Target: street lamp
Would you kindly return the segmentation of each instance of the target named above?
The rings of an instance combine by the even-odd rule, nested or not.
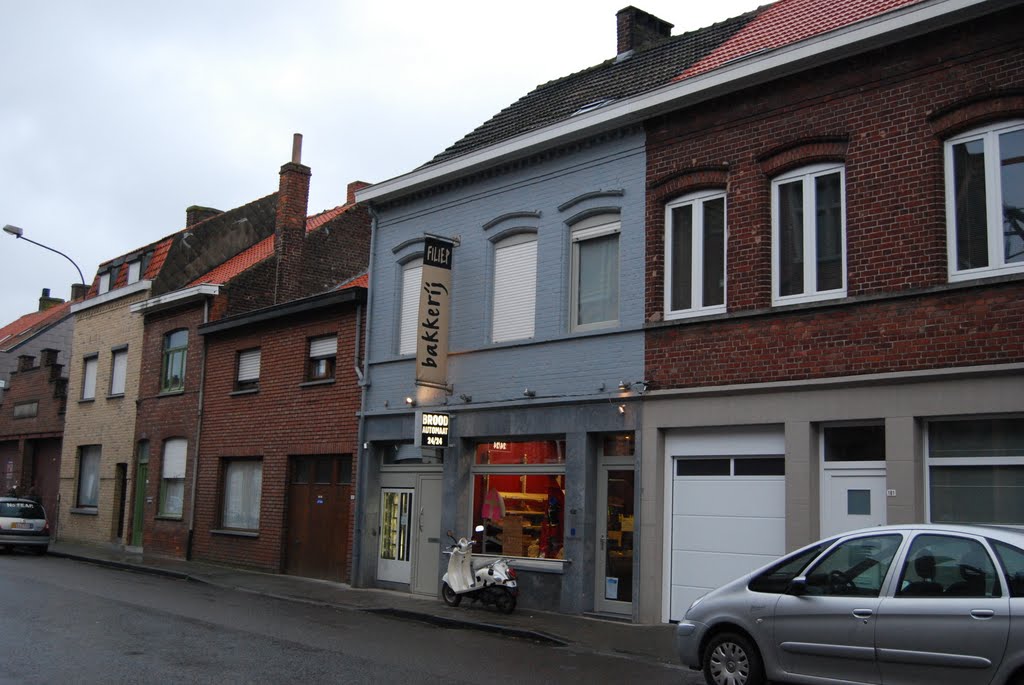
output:
[[[68,259],[76,269],[79,275],[79,283],[85,284],[84,277],[78,265],[67,255],[62,252],[25,237],[23,229],[19,227],[8,224],[3,227],[3,231],[14,236],[17,239],[22,239],[48,250],[56,253]]]

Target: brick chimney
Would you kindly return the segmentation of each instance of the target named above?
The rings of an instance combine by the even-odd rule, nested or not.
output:
[[[276,270],[274,298],[275,304],[297,299],[301,293],[301,281],[310,178],[311,174],[310,168],[301,164],[301,151],[302,135],[297,133],[293,137],[292,160],[281,167],[274,239]]]
[[[59,351],[51,348],[44,348],[40,350],[40,365],[48,367],[55,365],[57,362]]]
[[[34,368],[35,357],[31,355],[19,355],[17,359],[17,371],[21,372],[28,371]]]
[[[653,15],[629,5],[617,12],[617,55],[622,55],[662,41],[670,37],[673,25]]]
[[[62,298],[51,297],[49,288],[43,288],[41,296],[39,299],[39,307],[38,311],[42,312],[51,308],[64,302]]]
[[[355,195],[358,191],[371,185],[370,183],[359,181],[353,181],[348,184],[347,191],[346,204],[352,204],[356,202]]]
[[[89,291],[91,286],[90,282],[81,284],[72,284],[71,289],[71,297],[72,301],[79,300],[85,298]]]
[[[193,205],[186,208],[186,222],[185,227],[187,228],[218,215],[223,211],[213,208]]]

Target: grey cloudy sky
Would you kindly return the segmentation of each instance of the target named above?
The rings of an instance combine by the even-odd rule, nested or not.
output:
[[[312,168],[310,213],[343,204],[348,181],[378,182],[412,170],[537,85],[615,56],[615,12],[630,0],[519,0],[507,3],[314,0],[286,3],[263,0],[178,0],[171,2],[49,0],[45,2],[0,1],[0,223],[23,227],[26,236],[70,255],[91,283],[98,264],[182,228],[185,208],[194,204],[229,209],[276,191],[280,166],[290,158],[292,133],[303,133],[303,162]],[[78,272],[62,257],[0,233],[0,326],[35,309],[41,289],[49,286],[55,296],[68,298]],[[632,4],[674,24],[673,34],[699,28],[764,4],[768,0],[641,0]]]

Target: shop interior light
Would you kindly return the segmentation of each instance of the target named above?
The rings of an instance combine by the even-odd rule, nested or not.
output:
[[[409,406],[416,406],[416,401],[413,397],[409,396],[408,395],[405,399],[405,403]]]

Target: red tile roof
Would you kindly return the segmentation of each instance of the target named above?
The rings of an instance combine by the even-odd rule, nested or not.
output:
[[[764,9],[758,16],[702,59],[683,71],[676,80],[683,80],[715,69],[730,61],[758,52],[775,49],[844,27],[869,18],[922,1],[918,0],[820,0],[779,0]]]
[[[38,311],[27,314],[0,328],[0,351],[8,351],[24,340],[52,324],[56,323],[70,313],[71,302],[66,302],[42,311]]]
[[[368,273],[365,273],[339,285],[336,289],[339,291],[347,289],[360,287],[365,289],[368,288]]]
[[[191,282],[188,286],[194,286],[202,284],[223,284],[235,277],[256,264],[273,255],[274,251],[274,236],[270,236],[221,264],[209,272]],[[354,206],[353,204],[346,204],[325,211],[307,218],[306,227],[306,233],[314,231]]]

